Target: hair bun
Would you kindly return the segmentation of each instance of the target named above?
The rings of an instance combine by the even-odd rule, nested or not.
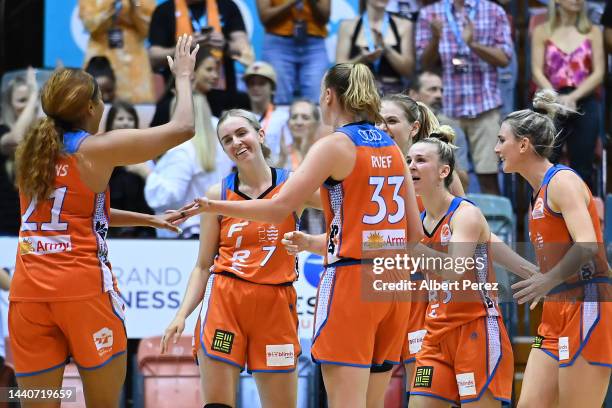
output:
[[[533,106],[533,111],[547,116],[554,120],[555,116],[559,113],[564,113],[569,110],[563,105],[558,102],[558,93],[551,89],[542,89],[538,91],[534,96],[532,104]]]
[[[441,125],[428,136],[438,139],[443,142],[449,144],[453,144],[455,140],[456,134],[454,130],[451,126],[447,125]]]

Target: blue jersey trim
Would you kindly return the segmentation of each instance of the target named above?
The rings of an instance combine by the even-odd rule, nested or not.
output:
[[[90,135],[82,130],[78,130],[80,131],[68,132],[64,133],[63,137],[64,151],[69,154],[75,153],[79,148],[84,139]]]
[[[395,142],[389,135],[369,122],[359,122],[346,125],[335,129],[336,132],[341,132],[348,136],[357,147],[367,147],[378,148],[390,146],[395,146]]]
[[[17,377],[25,377],[32,376],[48,372],[59,368],[60,367],[64,366],[69,363],[70,359],[68,358],[67,357],[65,361],[61,363],[46,369],[31,372],[19,373],[16,372],[15,375]]]
[[[127,353],[126,349],[113,355],[103,363],[102,364],[91,367],[86,367],[79,364],[75,360],[75,363],[79,369],[88,370],[88,371],[98,369],[103,367],[109,363],[115,358]]]

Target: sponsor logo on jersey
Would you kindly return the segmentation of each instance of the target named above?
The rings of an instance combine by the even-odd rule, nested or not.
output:
[[[406,239],[405,230],[401,229],[395,230],[371,230],[362,232],[362,249],[365,250],[394,249],[404,248],[406,244]]]
[[[235,334],[230,332],[217,329],[214,334],[212,341],[211,349],[215,351],[227,354],[231,354],[232,347]]]
[[[37,236],[19,237],[19,244],[20,254],[23,255],[31,254],[40,255],[63,252],[68,252],[72,251],[70,235],[61,235],[59,236]]]
[[[282,345],[266,345],[266,365],[270,367],[287,366],[291,366],[295,364],[294,344],[284,344]]]
[[[268,242],[277,243],[279,234],[278,229],[275,225],[266,225],[258,227],[258,234],[259,242],[262,243]]]
[[[415,378],[414,383],[414,387],[431,388],[432,383],[434,368],[433,366],[422,366],[416,368]]]
[[[380,142],[382,139],[382,133],[375,129],[371,129],[367,130],[359,129],[358,133],[363,141],[367,143],[373,143]]]
[[[539,219],[544,218],[544,202],[542,197],[538,197],[533,207],[531,215],[532,215],[532,219]]]
[[[113,343],[113,331],[106,326],[93,334],[93,340],[99,355],[101,358],[105,354],[109,353],[112,349]]]
[[[440,235],[441,244],[445,246],[449,243],[452,237],[452,233],[450,229],[450,227],[446,222],[441,228],[441,237]]]

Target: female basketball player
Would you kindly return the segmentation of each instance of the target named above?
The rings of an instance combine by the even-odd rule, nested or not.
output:
[[[405,163],[401,153],[387,134],[372,125],[380,121],[380,101],[371,72],[363,64],[337,64],[328,71],[323,79],[320,103],[324,122],[335,127],[336,131],[313,145],[305,159],[278,194],[270,199],[239,202],[220,201],[203,198],[182,209],[187,215],[203,212],[219,213],[228,216],[278,223],[300,206],[320,187],[326,216],[327,230],[326,268],[319,286],[317,301],[312,356],[321,364],[330,407],[350,406],[363,407],[373,394],[379,400],[389,381],[391,364],[399,364],[402,341],[395,333],[405,331],[409,303],[392,300],[381,302],[367,302],[362,299],[360,290],[361,278],[370,279],[368,273],[361,273],[361,260],[373,256],[364,250],[364,236],[379,231],[407,242],[417,242],[420,237],[418,214],[411,179],[407,176]],[[371,367],[377,372],[370,374]]]
[[[197,264],[192,273],[182,304],[173,320],[166,330],[161,344],[162,354],[167,349],[168,341],[178,339],[184,329],[185,320],[201,301],[202,305],[194,337],[202,383],[204,407],[234,407],[240,371],[246,366],[253,373],[259,389],[262,407],[295,407],[297,403],[297,362],[300,352],[296,298],[296,292],[292,285],[297,278],[295,257],[288,254],[279,244],[285,233],[298,227],[299,213],[292,212],[278,224],[247,221],[232,217],[221,217],[208,213],[202,215],[201,222],[200,248]],[[245,201],[259,198],[268,199],[280,192],[289,175],[288,170],[269,168],[263,150],[264,131],[253,113],[241,110],[230,110],[221,117],[217,129],[219,140],[229,158],[234,161],[238,170],[210,189],[206,197],[212,200]],[[320,206],[319,195],[313,195],[314,205]]]
[[[62,384],[64,365],[70,356],[78,365],[83,383],[87,407],[117,407],[126,371],[126,334],[123,322],[124,308],[110,266],[105,238],[113,216],[117,216],[117,223],[134,221],[129,214],[110,212],[107,185],[114,167],[146,161],[187,140],[193,135],[193,118],[190,80],[198,47],[191,51],[191,37],[184,36],[178,39],[174,60],[169,58],[170,67],[175,74],[179,101],[172,119],[167,125],[144,130],[119,130],[96,135],[103,110],[99,89],[91,76],[80,70],[64,69],[55,72],[43,88],[41,98],[45,117],[32,128],[17,149],[17,181],[20,191],[22,220],[15,272],[10,291],[9,323],[11,344],[19,386],[23,389],[58,389]],[[56,400],[48,403],[34,403],[36,407],[59,407],[60,401]],[[23,400],[22,404],[27,407],[32,401]]]
[[[509,401],[511,395],[513,366],[512,349],[495,300],[496,293],[485,287],[477,291],[463,289],[463,282],[482,284],[494,281],[492,264],[489,258],[490,233],[488,224],[478,208],[465,199],[452,195],[448,190],[450,183],[449,176],[454,169],[455,161],[453,147],[437,138],[426,138],[412,145],[408,154],[409,166],[417,194],[422,198],[425,210],[421,215],[423,228],[426,237],[422,241],[428,248],[422,251],[428,262],[440,256],[444,257],[444,267],[426,265],[427,282],[432,282],[432,276],[438,282],[458,282],[458,286],[429,291],[429,303],[426,314],[424,331],[409,333],[409,345],[423,344],[416,356],[416,364],[410,395],[410,407],[447,407],[451,404],[488,407],[500,406],[500,401]],[[454,261],[447,265],[449,259]]]
[[[537,93],[533,102],[534,110],[521,110],[509,114],[502,123],[495,151],[502,160],[504,173],[520,173],[533,188],[529,226],[530,238],[533,243],[541,272],[512,287],[520,290],[514,295],[521,303],[539,299],[554,288],[558,294],[544,302],[541,322],[527,364],[518,407],[601,407],[608,385],[612,362],[612,344],[610,340],[612,309],[610,305],[610,277],[598,218],[591,192],[578,175],[568,167],[551,164],[548,159],[555,142],[556,131],[553,120],[556,113],[565,109],[556,102],[556,93],[546,89]]]

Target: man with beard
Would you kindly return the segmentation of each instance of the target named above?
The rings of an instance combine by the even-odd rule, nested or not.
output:
[[[465,135],[458,122],[443,114],[442,109],[443,86],[441,77],[437,73],[430,71],[423,71],[415,75],[408,90],[408,95],[416,101],[424,103],[433,111],[441,125],[448,125],[452,127],[456,135],[455,144],[459,149],[454,153],[459,167],[467,172],[473,170],[468,155],[468,143]]]

